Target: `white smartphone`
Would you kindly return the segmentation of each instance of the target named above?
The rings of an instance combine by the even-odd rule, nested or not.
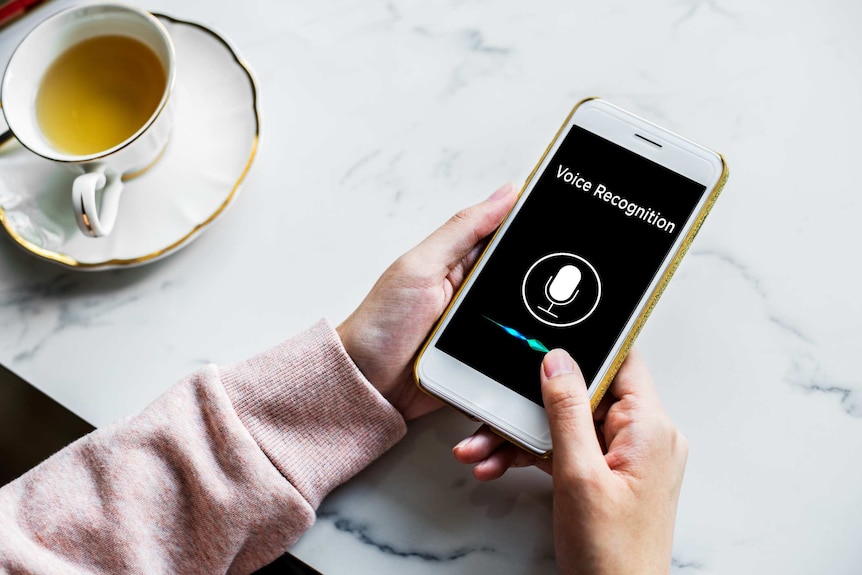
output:
[[[535,454],[548,455],[553,448],[540,390],[540,364],[547,350],[564,347],[580,365],[595,409],[647,317],[725,183],[729,172],[722,156],[602,100],[593,97],[576,105],[526,182],[518,200],[455,297],[421,351],[415,365],[415,377],[421,389],[484,422],[501,435]]]

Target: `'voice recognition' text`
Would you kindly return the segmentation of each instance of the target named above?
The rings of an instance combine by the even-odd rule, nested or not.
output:
[[[607,203],[623,212],[626,216],[639,219],[667,233],[673,233],[676,224],[662,216],[660,212],[633,202],[611,191],[602,183],[595,184],[590,180],[584,177],[578,172],[574,172],[569,168],[560,164],[557,170],[557,179]]]

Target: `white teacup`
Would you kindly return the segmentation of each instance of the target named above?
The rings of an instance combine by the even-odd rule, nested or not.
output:
[[[98,4],[71,8],[49,17],[29,33],[15,50],[3,76],[0,97],[3,113],[12,135],[31,152],[66,166],[79,174],[72,185],[72,204],[78,226],[84,234],[94,237],[107,236],[114,228],[124,181],[143,173],[159,159],[169,140],[172,125],[170,99],[175,73],[174,47],[166,29],[158,19],[146,11],[120,4]],[[146,46],[157,58],[165,73],[164,88],[158,101],[158,84],[149,96],[156,107],[151,114],[140,116],[144,108],[138,107],[139,115],[126,117],[133,132],[122,140],[108,144],[102,149],[91,149],[110,139],[88,139],[90,149],[59,146],[57,138],[50,139],[43,128],[56,125],[46,122],[47,114],[40,116],[42,101],[66,103],[62,98],[38,101],[53,64],[88,41],[105,52],[100,42],[105,42],[109,36],[124,46],[132,39]],[[73,126],[74,130],[54,131],[68,136],[72,142],[76,133],[88,138],[101,131],[90,126],[113,126],[117,123],[79,121],[77,109],[58,126]],[[79,69],[91,79],[95,67],[87,65],[90,60],[78,59],[79,66],[61,77],[69,81]],[[90,115],[83,117],[100,119],[102,98],[98,98],[98,103],[92,107],[84,106]],[[126,78],[126,82],[133,90],[154,84],[134,84],[139,80]],[[114,78],[98,77],[99,86],[106,85],[110,88]],[[127,58],[126,51],[109,51],[117,58]],[[89,81],[80,85],[84,95],[87,88],[97,84]],[[45,109],[63,111],[61,106],[45,104]],[[119,98],[118,103],[125,104],[128,99]],[[138,116],[143,118],[135,131]],[[128,58],[136,54],[128,51]]]

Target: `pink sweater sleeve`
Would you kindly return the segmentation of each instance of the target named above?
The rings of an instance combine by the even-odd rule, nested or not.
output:
[[[314,522],[314,510],[326,494],[374,460],[402,437],[406,427],[398,412],[377,393],[349,359],[332,327],[323,320],[309,330],[271,350],[229,368],[209,366],[179,382],[137,416],[119,421],[74,443],[0,490],[0,573],[248,573],[268,563],[284,552]]]

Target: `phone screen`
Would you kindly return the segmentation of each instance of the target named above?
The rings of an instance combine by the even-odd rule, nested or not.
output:
[[[588,384],[592,383],[675,242],[706,191],[705,186],[577,126],[573,125],[532,190],[436,343],[438,349],[542,406],[539,371],[543,356],[550,348],[565,348],[578,363]]]

